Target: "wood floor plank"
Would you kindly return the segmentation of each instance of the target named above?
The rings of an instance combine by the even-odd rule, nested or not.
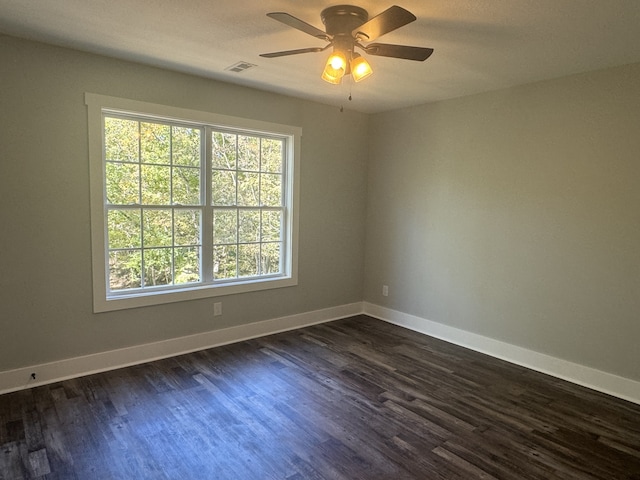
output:
[[[26,390],[0,396],[0,480],[230,479],[345,480],[359,479],[510,480],[640,480],[640,406],[362,315],[320,325]]]

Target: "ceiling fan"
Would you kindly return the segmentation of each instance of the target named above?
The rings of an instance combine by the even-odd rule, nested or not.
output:
[[[339,5],[326,8],[321,12],[321,19],[326,28],[325,32],[287,13],[281,12],[268,13],[267,16],[328,43],[323,47],[314,47],[260,54],[263,57],[270,58],[323,51],[333,46],[333,52],[329,57],[322,75],[325,81],[335,84],[341,83],[343,76],[351,74],[356,83],[372,74],[372,69],[367,60],[355,51],[356,47],[367,54],[417,61],[424,61],[433,53],[433,49],[421,47],[380,43],[369,43],[381,36],[416,20],[412,13],[399,6],[392,6],[380,14],[370,19],[365,9],[350,5]]]

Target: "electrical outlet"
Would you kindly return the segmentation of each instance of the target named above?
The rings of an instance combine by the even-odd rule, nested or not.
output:
[[[382,295],[386,297],[389,293],[389,289],[387,285],[383,285],[382,288]]]
[[[221,302],[217,302],[215,303],[214,304],[214,316],[221,316],[222,314],[222,304]]]

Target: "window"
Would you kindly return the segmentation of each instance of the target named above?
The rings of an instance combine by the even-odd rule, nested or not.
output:
[[[296,162],[300,133],[298,128],[89,94],[85,94],[89,110],[89,136],[92,196],[92,231],[95,312],[288,286],[296,284],[297,195]]]

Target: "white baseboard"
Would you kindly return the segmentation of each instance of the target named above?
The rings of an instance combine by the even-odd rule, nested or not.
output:
[[[0,394],[6,393],[32,387],[138,364],[250,339],[330,321],[362,313],[362,302],[350,304],[232,327],[151,343],[31,366],[0,372]],[[36,380],[30,380],[30,374],[36,372]]]
[[[640,405],[640,382],[547,355],[439,323],[370,303],[364,302],[364,313],[369,316],[425,334],[461,346],[574,383],[635,403]]]
[[[442,324],[366,302],[357,302],[350,304],[273,319],[156,342],[5,371],[0,371],[0,394],[138,364],[259,337],[335,320],[363,313],[375,318],[400,326],[519,365],[639,404],[640,400],[640,382],[581,365]],[[29,380],[32,372],[36,372],[36,380]]]

